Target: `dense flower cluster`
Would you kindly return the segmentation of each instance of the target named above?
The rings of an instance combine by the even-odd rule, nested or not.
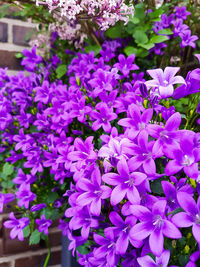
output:
[[[114,0],[110,1],[102,0],[83,0],[79,1],[75,0],[41,0],[36,0],[36,5],[48,5],[49,10],[52,11],[56,9],[61,9],[61,16],[67,17],[67,19],[76,21],[78,19],[91,19],[97,23],[101,28],[102,30],[106,30],[110,26],[114,25],[117,21],[122,20],[127,23],[129,19],[129,15],[133,15],[133,6],[127,6],[124,0]]]
[[[22,64],[31,75],[26,77],[22,72],[10,78],[2,68],[0,75],[0,109],[1,153],[11,152],[6,161],[15,165],[16,176],[12,178],[12,194],[8,192],[1,193],[1,212],[4,204],[16,199],[19,207],[31,213],[31,220],[26,216],[17,220],[11,212],[10,221],[5,222],[4,226],[11,229],[11,238],[18,236],[19,240],[23,240],[23,229],[32,224],[42,233],[47,234],[48,228],[56,217],[53,211],[60,211],[62,217],[59,227],[71,242],[69,247],[73,252],[89,240],[89,253],[85,255],[78,253],[80,264],[84,266],[116,266],[120,262],[122,266],[167,266],[170,258],[170,252],[164,241],[167,237],[170,243],[183,237],[182,228],[186,228],[188,234],[192,225],[192,235],[196,244],[200,242],[199,237],[200,210],[199,203],[200,174],[199,170],[200,154],[200,134],[183,128],[181,115],[172,105],[168,110],[164,105],[168,102],[167,98],[172,96],[176,98],[199,92],[199,68],[190,72],[185,80],[182,76],[176,75],[180,68],[167,66],[164,71],[161,69],[147,70],[153,80],[146,80],[138,65],[134,64],[135,58],[134,53],[127,58],[117,50],[121,47],[120,41],[106,41],[102,46],[99,57],[95,57],[94,52],[77,54],[68,67],[67,75],[69,80],[68,87],[60,80],[51,81],[50,74],[54,61],[44,65],[43,59],[36,54],[35,46],[30,52],[26,51]],[[111,59],[116,57],[115,64],[111,64]],[[155,186],[159,186],[160,192],[155,191]],[[156,256],[151,259],[150,254]],[[191,256],[191,261],[195,258]]]
[[[155,23],[154,27],[154,31],[158,33],[159,31],[170,27],[173,26],[173,37],[177,37],[179,36],[181,40],[180,46],[183,48],[187,46],[190,46],[194,48],[196,47],[195,41],[199,39],[197,35],[192,35],[191,31],[188,25],[184,24],[184,22],[191,13],[187,11],[185,6],[180,7],[176,6],[175,8],[175,12],[171,14],[168,16],[164,13],[161,17],[161,21]]]

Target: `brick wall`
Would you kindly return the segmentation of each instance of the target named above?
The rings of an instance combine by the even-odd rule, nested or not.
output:
[[[16,70],[20,70],[24,69],[20,66],[20,60],[15,57],[16,52],[22,52],[23,50],[28,48],[28,42],[27,37],[30,33],[35,31],[36,25],[28,22],[24,22],[18,19],[16,19],[7,17],[5,18],[0,19],[0,67],[4,68],[8,66],[9,72],[10,74],[15,73]]]
[[[7,210],[5,214],[0,215],[0,267],[42,267],[44,263],[47,254],[47,250],[44,241],[37,245],[29,246],[28,240],[26,238],[22,243],[16,239],[12,241],[9,236],[10,230],[3,227],[3,223],[9,216],[9,212],[11,211]],[[0,19],[0,67],[4,68],[8,67],[9,71],[8,72],[10,75],[15,74],[17,70],[22,70],[22,67],[20,65],[20,60],[15,57],[16,53],[28,48],[28,42],[26,39],[28,33],[33,31],[36,27],[36,25],[28,22],[22,22],[21,20],[8,17]],[[50,260],[48,266],[55,267],[61,266],[61,232],[57,228],[55,224],[49,231],[49,236],[51,248],[51,255]]]
[[[9,234],[11,229],[3,228],[3,222],[9,218],[9,213],[5,213],[0,216],[0,267],[43,267],[46,258],[47,252],[46,246],[44,241],[42,239],[39,244],[30,246],[27,238],[22,242],[17,239],[11,240]],[[56,267],[61,266],[61,233],[56,224],[54,224],[49,230],[49,238],[51,249],[51,254],[48,266],[51,267]]]

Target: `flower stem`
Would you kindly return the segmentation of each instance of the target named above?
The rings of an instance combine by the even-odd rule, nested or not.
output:
[[[48,249],[48,253],[44,263],[43,267],[47,267],[47,265],[49,261],[51,252],[50,247],[49,240],[47,236],[45,239],[46,246]]]

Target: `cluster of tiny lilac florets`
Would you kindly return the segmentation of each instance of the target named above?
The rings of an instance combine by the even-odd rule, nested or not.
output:
[[[102,30],[106,30],[109,26],[113,26],[117,21],[122,20],[127,23],[129,19],[129,15],[133,15],[133,6],[127,6],[124,0],[113,0],[109,1],[105,0],[83,0],[79,1],[75,0],[36,0],[36,5],[48,5],[48,7],[51,12],[56,9],[59,9],[61,12],[61,16],[67,17],[67,19],[75,21],[78,19],[87,19],[85,20],[91,19],[99,25]]]
[[[69,78],[68,86],[59,80],[51,82],[49,73],[54,63],[42,65],[43,59],[37,55],[35,47],[30,51],[25,51],[26,58],[21,62],[32,75],[26,76],[21,72],[15,76],[9,77],[3,68],[0,73],[0,121],[1,141],[0,150],[2,154],[11,148],[10,156],[5,160],[13,164],[22,163],[17,171],[17,176],[13,179],[15,194],[1,193],[1,212],[4,204],[16,199],[18,206],[38,216],[35,221],[39,231],[48,234],[48,229],[54,218],[41,213],[50,203],[38,203],[37,187],[48,187],[49,181],[48,176],[60,187],[67,181],[71,181],[71,186],[53,203],[55,210],[64,207],[64,217],[60,221],[59,227],[71,242],[69,247],[74,253],[78,246],[85,244],[87,240],[91,241],[89,254],[83,255],[79,254],[79,263],[84,266],[116,266],[120,260],[122,266],[167,266],[171,254],[164,245],[164,239],[176,240],[182,237],[181,228],[188,228],[192,226],[192,233],[196,242],[200,244],[200,198],[196,198],[200,190],[199,182],[200,178],[199,166],[200,156],[200,133],[181,129],[181,114],[172,107],[168,109],[163,106],[165,99],[174,95],[178,98],[184,89],[184,96],[190,94],[199,92],[199,79],[197,75],[199,68],[190,72],[186,80],[181,76],[175,76],[180,68],[170,67],[146,71],[153,80],[144,80],[144,74],[135,63],[135,54],[126,57],[117,50],[121,45],[120,41],[108,41],[103,44],[99,57],[95,57],[94,52],[88,54],[78,53],[69,66],[67,74]],[[10,238],[18,236],[19,240],[23,240],[23,230],[31,221],[26,217],[17,220],[12,212],[9,221],[5,222],[5,227],[12,228]],[[158,180],[163,191],[161,195],[152,193],[152,184]],[[190,179],[196,182],[196,189],[189,184]],[[149,252],[155,256],[155,260],[149,256]],[[161,114],[162,120],[158,121],[158,114]],[[115,57],[114,66],[110,60]],[[182,211],[174,214],[179,207]],[[55,1],[57,6],[61,1]],[[52,191],[57,190],[55,186]]]

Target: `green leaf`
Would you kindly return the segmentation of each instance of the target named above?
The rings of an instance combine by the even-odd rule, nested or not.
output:
[[[7,176],[11,175],[12,174],[14,170],[14,166],[6,162],[3,166],[3,174]]]
[[[132,34],[133,34],[134,31],[136,26],[131,22],[129,21],[130,22],[126,25],[125,29],[127,33]]]
[[[143,3],[139,3],[141,4],[137,4],[135,7],[134,17],[138,18],[139,20],[143,20],[144,19],[146,15],[145,14],[145,7]]]
[[[15,57],[19,59],[23,58],[23,54],[20,52],[19,52],[15,54]]]
[[[8,181],[7,186],[8,188],[12,188],[14,184],[13,181],[9,180],[11,181]]]
[[[101,46],[99,45],[91,45],[86,47],[85,48],[85,52],[88,53],[92,51],[94,51],[96,57],[98,55],[101,49]]]
[[[47,202],[48,204],[53,203],[57,198],[58,200],[59,196],[56,192],[49,192],[48,196],[47,197]]]
[[[29,241],[29,245],[38,244],[40,241],[40,232],[36,229],[31,235]]]
[[[173,33],[173,32],[170,28],[166,28],[166,29],[159,30],[158,32],[159,34],[172,35]]]
[[[154,180],[151,184],[151,189],[152,193],[157,194],[155,195],[159,195],[163,194],[163,191],[161,183],[161,179],[156,179],[158,180]]]
[[[143,49],[144,48],[137,48],[129,46],[125,48],[124,51],[127,56],[132,55],[130,54],[134,54],[137,56],[135,57],[140,57],[142,58],[147,56],[149,52],[148,51]]]
[[[113,39],[118,38],[122,38],[122,24],[116,24],[116,25],[110,28],[105,32],[105,36],[106,36]]]
[[[150,40],[151,43],[159,43],[169,40],[169,37],[161,35],[157,35],[153,36]]]
[[[144,44],[139,44],[139,46],[140,46],[148,50],[149,50],[155,46],[153,43],[148,43]]]
[[[137,17],[133,17],[133,18],[129,20],[135,24],[138,24],[140,21]]]
[[[59,79],[66,74],[67,70],[67,65],[62,64],[64,65],[59,65],[56,70],[56,77]]]
[[[162,15],[164,12],[164,10],[160,8],[158,10],[157,8],[154,12],[148,13],[148,16],[153,19],[154,18],[159,18],[161,14]]]
[[[24,238],[28,237],[30,234],[30,229],[29,225],[23,229],[23,234]]]
[[[131,47],[133,46],[128,46],[126,47],[125,47],[124,51],[127,56],[131,55],[132,54],[136,54],[137,52],[137,48]]]
[[[148,38],[145,32],[138,30],[134,32],[133,35],[134,38],[136,43],[140,44],[140,43],[144,44],[148,42]]]

